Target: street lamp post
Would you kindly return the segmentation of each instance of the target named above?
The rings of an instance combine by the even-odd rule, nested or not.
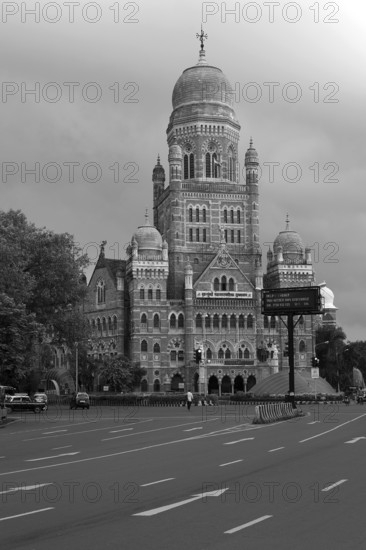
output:
[[[75,392],[78,393],[78,342],[75,342],[75,355],[76,353],[75,362]]]

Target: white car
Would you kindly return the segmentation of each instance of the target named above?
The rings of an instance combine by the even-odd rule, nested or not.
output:
[[[46,405],[46,409],[44,410],[47,410],[48,400],[48,396],[44,393],[35,393],[33,397],[33,400],[39,403],[45,403]]]

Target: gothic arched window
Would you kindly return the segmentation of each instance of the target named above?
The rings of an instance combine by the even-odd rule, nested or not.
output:
[[[234,291],[234,282],[233,278],[230,278],[229,281],[229,291]]]
[[[215,278],[214,281],[214,291],[219,291],[220,287],[219,279],[217,278]]]
[[[105,282],[102,280],[98,282],[97,287],[97,302],[98,304],[103,303],[105,303]]]
[[[253,317],[250,313],[247,318],[247,326],[248,330],[249,328],[253,328]]]
[[[302,339],[299,344],[299,352],[301,353],[305,353],[306,351],[306,345],[304,341]]]
[[[223,328],[227,328],[227,323],[228,325],[227,319],[227,315],[225,314],[222,315],[221,326]]]
[[[155,343],[153,348],[153,352],[156,353],[160,353],[160,345],[159,343]]]
[[[201,314],[197,314],[196,319],[196,328],[202,328],[202,316]]]
[[[215,329],[219,329],[219,315],[217,314],[215,314],[213,320],[213,328]]]
[[[145,298],[145,294],[144,287],[141,287],[140,290],[140,300],[144,300]]]
[[[148,351],[148,347],[147,342],[146,340],[142,340],[141,343],[141,352],[146,352]]]
[[[184,317],[182,313],[180,313],[178,317],[178,328],[184,328]]]
[[[245,315],[241,314],[239,316],[239,328],[243,328],[245,327],[245,323],[244,316]]]
[[[221,289],[222,291],[226,291],[227,289],[227,280],[225,274],[223,277],[222,275],[221,284]]]
[[[158,314],[154,314],[153,321],[153,327],[155,328],[159,328],[160,326],[160,319]]]
[[[230,328],[236,329],[234,328],[236,328],[236,317],[233,313],[230,318]]]
[[[170,317],[170,328],[176,328],[176,315],[173,313]]]

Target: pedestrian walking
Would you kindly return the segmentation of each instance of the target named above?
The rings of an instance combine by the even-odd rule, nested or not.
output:
[[[187,396],[187,406],[188,410],[190,410],[192,403],[193,399],[193,395],[191,391],[189,390],[188,389]]]

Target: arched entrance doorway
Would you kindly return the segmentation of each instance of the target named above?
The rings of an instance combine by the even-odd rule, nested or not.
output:
[[[148,390],[148,383],[146,379],[145,379],[141,381],[141,392],[147,392]]]
[[[208,393],[211,394],[219,394],[219,384],[218,379],[216,376],[212,375],[213,376],[210,376],[208,384]]]
[[[160,392],[160,382],[157,378],[155,381],[154,379],[153,391],[156,392]]]
[[[231,380],[229,376],[227,375],[226,375],[222,378],[221,387],[221,393],[227,393],[231,394]]]
[[[184,389],[179,387],[179,384],[183,384],[183,379],[181,375],[179,374],[175,374],[172,379],[171,382],[171,391],[181,392],[185,390]]]
[[[244,383],[243,378],[241,375],[237,375],[235,378],[234,383],[234,393],[239,392],[244,392]]]
[[[254,375],[250,375],[248,378],[247,383],[247,393],[256,383],[256,379]]]

